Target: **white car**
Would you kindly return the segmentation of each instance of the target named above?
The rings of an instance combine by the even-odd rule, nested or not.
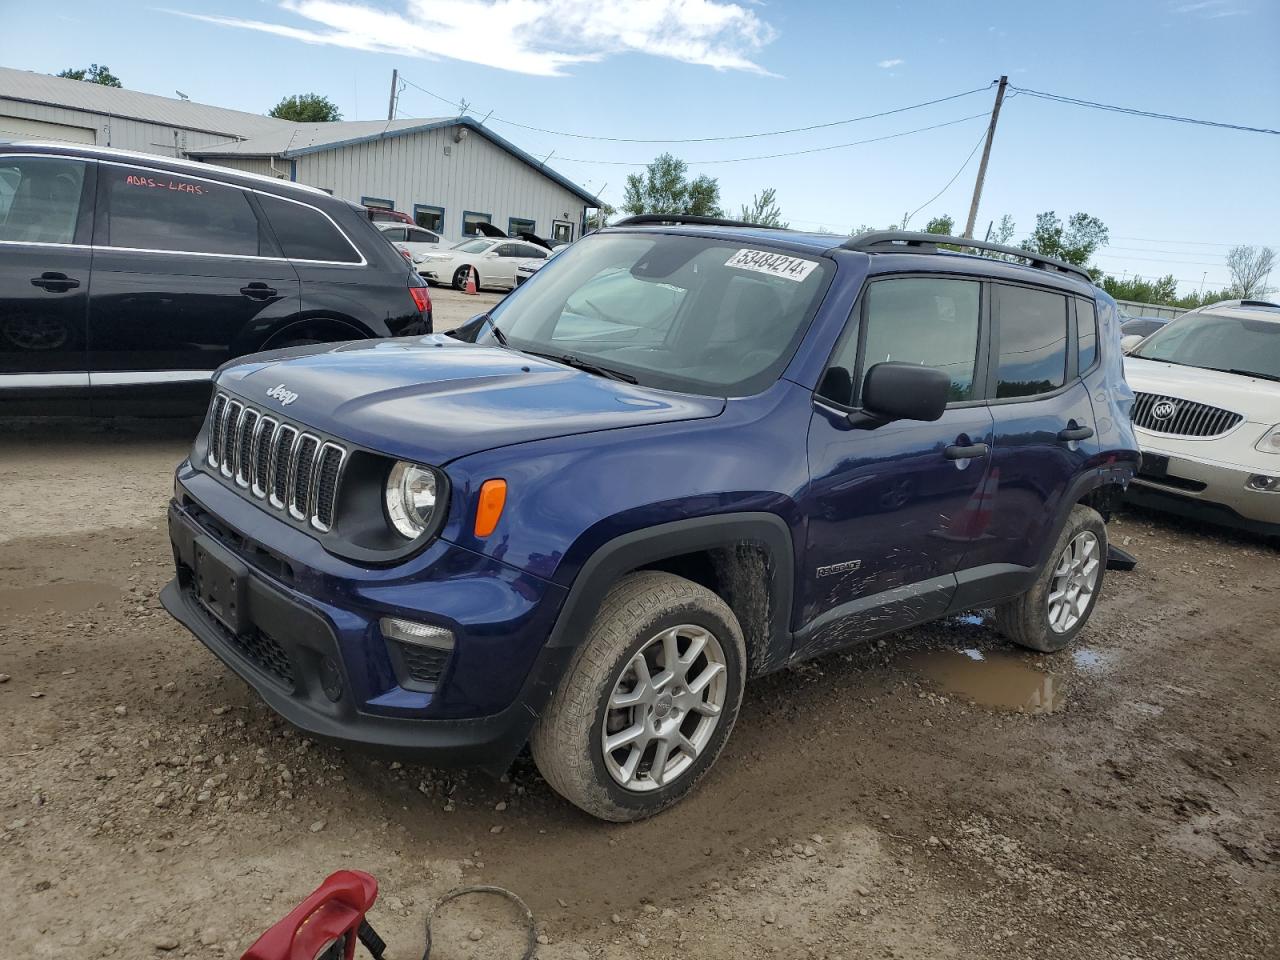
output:
[[[1251,301],[1225,301],[1186,313],[1146,338],[1124,337],[1126,379],[1136,392],[1133,420],[1143,456],[1141,469],[1130,487],[1129,498],[1138,503],[1271,536],[1280,536],[1280,305]]]
[[[419,272],[427,254],[435,253],[448,248],[441,236],[433,231],[420,227],[394,222],[375,222],[375,226],[399,249],[409,253],[411,261]]]
[[[517,267],[522,263],[545,260],[548,255],[548,250],[531,243],[511,238],[476,237],[463,241],[451,249],[427,255],[418,267],[419,273],[431,282],[450,284],[459,291],[465,287],[469,270],[474,268],[478,276],[477,287],[513,289],[517,282]]]

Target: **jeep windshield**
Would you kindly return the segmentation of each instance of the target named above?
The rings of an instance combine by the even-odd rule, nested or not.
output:
[[[555,256],[555,261],[490,312],[491,323],[469,324],[457,333],[464,339],[497,343],[492,327],[499,328],[510,348],[615,375],[648,386],[714,396],[744,396],[759,392],[777,379],[802,338],[835,269],[830,261],[733,240],[653,233],[603,233],[586,237]]]
[[[1196,313],[1173,321],[1151,335],[1131,356],[1272,380],[1280,380],[1280,315],[1275,320],[1244,317],[1215,313]]]

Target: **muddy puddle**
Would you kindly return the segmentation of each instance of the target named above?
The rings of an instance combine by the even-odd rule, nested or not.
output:
[[[996,709],[1033,714],[1047,714],[1062,709],[1066,701],[1062,680],[1051,671],[1038,667],[1035,658],[1011,651],[966,648],[928,650],[911,655],[909,665],[945,693]],[[1100,671],[1104,665],[1101,655],[1084,647],[1065,654],[1078,669],[1085,671]]]
[[[0,617],[5,617],[52,612],[72,613],[92,609],[100,603],[107,603],[117,600],[123,592],[118,586],[107,583],[90,581],[57,581],[28,587],[0,589]]]

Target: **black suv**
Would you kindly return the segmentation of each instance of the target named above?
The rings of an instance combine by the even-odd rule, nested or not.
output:
[[[178,412],[184,405],[155,406],[157,399],[207,401],[211,372],[229,359],[269,348],[431,332],[430,302],[425,284],[369,220],[365,209],[310,187],[193,162],[101,148],[46,144],[0,145],[0,402],[7,413],[78,413],[116,399],[143,412]]]

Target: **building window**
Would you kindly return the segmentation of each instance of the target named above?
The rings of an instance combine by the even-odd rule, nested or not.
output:
[[[439,233],[444,233],[445,211],[443,207],[421,204],[414,204],[414,220],[418,226]]]
[[[395,206],[394,201],[375,197],[362,197],[361,200],[362,205],[372,209],[389,210],[394,210]]]
[[[517,237],[520,232],[536,233],[536,223],[534,220],[517,217],[509,217],[508,236]]]
[[[562,220],[555,220],[553,223],[552,240],[561,243],[571,243],[574,238],[574,227],[571,222]]]
[[[468,211],[464,211],[463,216],[463,225],[462,232],[463,236],[477,236],[482,235],[477,229],[476,224],[481,223],[492,224],[492,216],[487,213],[480,213]]]

